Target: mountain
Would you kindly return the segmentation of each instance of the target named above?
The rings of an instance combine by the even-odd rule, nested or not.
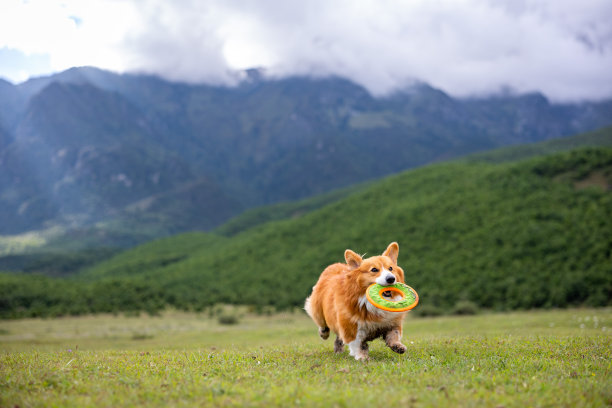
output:
[[[391,240],[400,243],[399,263],[405,271],[406,281],[418,291],[421,301],[417,310],[428,313],[449,311],[467,301],[482,309],[503,310],[544,307],[591,306],[608,306],[612,303],[612,152],[609,148],[585,148],[523,160],[496,164],[482,160],[462,160],[425,166],[377,181],[301,215],[256,224],[230,236],[207,233],[183,234],[148,243],[126,251],[93,266],[70,278],[55,279],[25,274],[0,274],[0,317],[8,317],[136,310],[156,311],[167,306],[185,309],[201,310],[219,303],[230,303],[282,309],[301,306],[323,268],[332,262],[341,262],[346,248],[370,255],[380,253]]]
[[[43,274],[55,277],[77,275],[80,271],[105,259],[120,251],[122,247],[130,247],[147,240],[150,236],[161,235],[164,231],[156,230],[155,222],[149,222],[149,228],[142,228],[148,220],[130,220],[122,219],[109,222],[101,227],[73,229],[59,238],[55,238],[40,251],[8,250],[9,255],[0,256],[0,270],[17,271],[34,274]],[[296,201],[263,206],[247,210],[216,228],[212,231],[215,237],[233,237],[245,231],[267,223],[298,218],[363,190],[377,182],[370,181]],[[612,126],[596,131],[537,143],[507,147],[470,155],[458,160],[469,163],[502,163],[515,161],[567,151],[578,148],[599,147],[612,147]],[[15,239],[5,238],[9,245],[20,247],[30,239],[44,240],[44,236],[26,234]],[[181,240],[181,249],[190,251],[192,247]],[[178,201],[175,208],[180,209],[186,204]],[[174,219],[175,223],[181,214],[177,212]]]
[[[608,147],[612,148],[612,127],[608,127],[580,134],[568,137],[560,138],[537,143],[526,144],[501,148],[466,156],[464,160],[473,161],[483,161],[491,163],[499,163],[519,160],[534,157],[562,152],[582,147]]]
[[[348,188],[335,190],[329,193],[324,194],[297,201],[259,207],[248,210],[230,220],[214,230],[215,234],[230,237],[261,224],[286,219],[296,218],[346,197],[350,194],[363,190],[376,181],[353,185]],[[476,163],[482,162],[486,163],[497,164],[516,161],[559,153],[579,148],[600,147],[612,148],[612,127],[607,127],[596,131],[535,143],[506,147],[469,155],[457,160],[461,162]]]
[[[308,197],[429,163],[505,145],[545,140],[599,128],[612,123],[612,101],[572,104],[552,104],[540,94],[498,96],[479,99],[456,99],[423,83],[384,98],[374,98],[358,85],[341,78],[300,78],[268,79],[253,70],[240,85],[232,88],[169,82],[156,77],[140,75],[119,75],[92,68],[75,68],[53,76],[34,79],[16,86],[0,82],[0,235],[13,235],[31,231],[61,231],[54,242],[58,245],[128,246],[157,237],[188,230],[209,230],[251,207]]]
[[[6,209],[2,213],[3,233],[13,233],[40,228],[50,221],[71,225],[89,224],[112,218],[120,211],[129,212],[131,208],[144,209],[159,207],[166,195],[174,193],[180,195],[189,190],[193,199],[189,204],[225,208],[229,217],[237,205],[234,200],[226,196],[219,186],[194,172],[190,165],[155,141],[154,130],[147,127],[146,120],[137,108],[119,94],[103,91],[89,84],[77,85],[67,83],[53,82],[30,99],[23,119],[15,129],[13,141],[2,151],[2,175],[0,179],[6,199],[1,200]],[[218,223],[214,222],[198,222],[193,227],[210,228]]]

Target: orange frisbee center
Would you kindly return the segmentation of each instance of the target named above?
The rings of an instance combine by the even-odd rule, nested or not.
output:
[[[404,300],[405,296],[403,292],[399,289],[394,287],[384,287],[379,291],[379,295],[382,298],[392,302],[399,302],[403,300]],[[395,292],[393,293],[398,294],[402,297],[401,298],[396,300],[393,299],[394,296],[392,294],[391,298],[387,298],[386,296],[382,296],[384,292]]]

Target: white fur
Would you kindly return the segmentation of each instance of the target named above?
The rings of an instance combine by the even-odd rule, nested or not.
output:
[[[366,307],[367,311],[372,314],[374,314],[380,316],[385,316],[383,315],[390,313],[378,308],[377,308],[368,301],[366,295],[362,295],[359,299],[358,303],[360,308]]]
[[[359,322],[357,334],[355,340],[354,340],[348,344],[349,350],[349,354],[355,357],[356,360],[364,359],[368,357],[367,352],[361,349],[361,345],[363,341],[366,337],[366,331],[362,328],[362,324]]]
[[[381,322],[365,324],[368,326],[377,325],[384,326],[388,325],[388,321],[389,321],[397,317],[399,313],[405,314],[407,312],[391,312],[387,311],[377,308],[368,301],[366,295],[363,295],[359,298],[358,303],[360,308],[366,307],[367,311],[372,314],[376,315],[383,318]],[[362,322],[356,322],[360,325],[362,325]]]
[[[312,317],[311,306],[311,304],[310,297],[308,297],[305,302],[304,309],[309,316]]]
[[[395,276],[390,271],[386,270],[385,271],[384,268],[379,277],[376,278],[375,282],[380,285],[385,286],[389,286],[390,284],[386,281],[387,277],[391,276],[395,278]],[[394,280],[393,284],[397,282],[395,281]]]

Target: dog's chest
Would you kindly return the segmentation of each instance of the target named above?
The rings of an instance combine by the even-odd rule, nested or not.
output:
[[[358,322],[359,331],[361,331],[365,337],[372,338],[383,336],[386,332],[395,327],[398,323],[403,318],[405,313],[390,312],[379,309],[368,302],[366,297],[362,296],[359,300],[359,305],[367,310],[367,315],[369,318]]]
[[[393,321],[397,320],[398,316],[398,312],[391,312],[383,310],[377,308],[368,301],[366,296],[364,295],[359,298],[359,307],[363,309],[364,307],[369,315],[375,318],[375,320],[380,322],[387,321]],[[402,315],[404,313],[399,313]]]

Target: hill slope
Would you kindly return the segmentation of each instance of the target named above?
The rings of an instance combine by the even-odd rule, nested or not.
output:
[[[514,161],[545,155],[562,152],[578,148],[591,147],[612,147],[612,127],[606,127],[594,131],[563,138],[558,138],[542,142],[501,148],[479,153],[469,155],[464,158],[470,161],[483,161],[493,163],[498,163]]]
[[[229,238],[210,235],[179,236],[128,251],[94,267],[77,280],[25,280],[12,276],[3,276],[3,315],[12,315],[20,306],[30,310],[26,297],[43,303],[45,298],[57,310],[63,310],[65,299],[50,300],[43,289],[33,290],[40,298],[25,296],[28,285],[66,285],[68,289],[53,293],[81,293],[81,298],[70,301],[70,308],[87,310],[103,310],[160,307],[167,303],[182,308],[202,308],[219,302],[283,308],[300,305],[326,264],[340,261],[345,248],[370,255],[380,253],[391,240],[400,242],[400,264],[406,272],[406,279],[420,294],[422,307],[428,305],[448,310],[462,300],[469,300],[485,308],[505,309],[577,305],[608,306],[612,299],[612,150],[601,148],[578,150],[520,162],[496,165],[480,162],[456,162],[429,166],[384,179],[344,198],[298,218],[266,223]]]
[[[480,153],[472,154],[457,160],[471,162],[502,163],[516,161],[546,155],[563,152],[578,148],[596,147],[612,147],[612,127],[607,127],[598,130],[563,138],[559,138],[542,142],[500,148]],[[308,199],[274,205],[258,207],[247,211],[231,219],[213,232],[225,236],[231,236],[237,233],[269,221],[293,218],[345,197],[350,192],[355,192],[369,185],[365,183],[352,186],[346,189],[335,190],[328,194],[315,196]]]

